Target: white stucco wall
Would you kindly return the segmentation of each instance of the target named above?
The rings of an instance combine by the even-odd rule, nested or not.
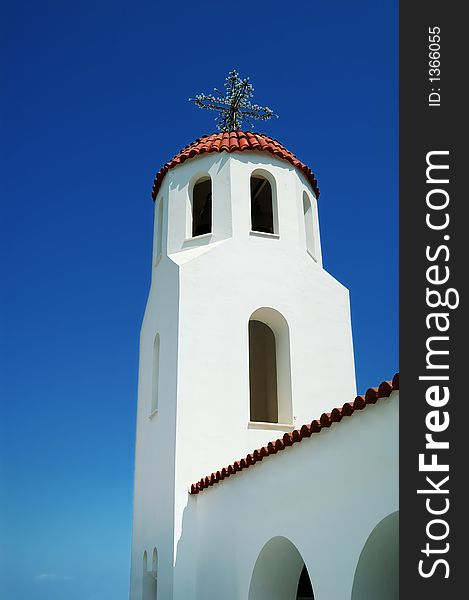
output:
[[[164,599],[173,597],[173,566],[190,546],[177,547],[182,534],[186,540],[197,532],[183,531],[183,520],[188,504],[187,488],[194,481],[330,409],[355,396],[355,377],[348,291],[322,268],[317,203],[308,180],[291,165],[264,152],[222,153],[195,157],[169,171],[159,191],[155,206],[157,216],[159,203],[163,200],[162,255],[158,260],[156,238],[153,256],[152,283],[141,333],[131,585],[131,600],[141,600],[142,557],[145,549],[150,557],[155,546],[158,551],[158,594]],[[288,325],[290,346],[292,422],[281,425],[255,426],[249,424],[248,321],[253,312],[265,306],[281,313]],[[253,171],[263,173],[273,184],[278,213],[279,235],[268,235],[250,232],[250,177]],[[212,180],[213,233],[188,240],[188,208],[191,188],[200,176],[209,174]],[[160,383],[158,412],[150,417],[152,386],[152,356],[155,333],[160,335]],[[315,261],[307,251],[303,212],[303,192],[311,199],[314,218]],[[185,578],[195,568],[193,560],[185,561]],[[183,579],[176,577],[178,587]]]
[[[350,600],[356,568],[365,543],[374,529],[384,518],[398,510],[398,392],[393,392],[390,397],[359,411],[326,429],[274,455],[187,499],[182,531],[177,550],[174,599],[223,600],[295,600],[284,591],[278,596],[266,584],[265,594],[249,595],[252,573],[258,557],[265,544],[274,537],[283,536],[297,548],[308,569],[316,600]],[[276,568],[273,562],[269,575],[274,580],[279,568],[285,570],[282,580],[287,579],[289,568],[286,557]]]
[[[287,321],[290,335],[291,393],[293,404],[293,421],[290,428],[313,419],[342,399],[356,395],[348,291],[321,268],[321,262],[314,261],[307,251],[303,215],[303,193],[305,189],[315,206],[314,194],[302,175],[288,163],[262,153],[228,154],[202,156],[170,171],[169,194],[169,246],[173,251],[169,257],[180,266],[180,291],[176,463],[175,538],[179,538],[182,514],[186,501],[185,492],[189,484],[199,477],[269,441],[273,437],[272,428],[248,428],[249,414],[248,322],[251,314],[261,307],[270,307],[280,312]],[[213,233],[208,243],[188,251],[181,237],[190,184],[204,173],[210,173],[213,184]],[[253,171],[270,175],[277,203],[279,236],[255,235],[250,230],[250,176]],[[319,241],[319,224],[315,219],[316,237]],[[191,247],[198,240],[190,240]]]
[[[153,276],[140,336],[140,352],[136,436],[131,567],[130,598],[142,600],[143,555],[146,550],[151,562],[154,547],[158,552],[158,587],[160,598],[171,598],[173,581],[174,505],[177,373],[179,289],[178,267],[163,253],[156,268],[156,251],[153,257]],[[159,390],[158,411],[151,415],[154,340],[157,332],[160,337]]]

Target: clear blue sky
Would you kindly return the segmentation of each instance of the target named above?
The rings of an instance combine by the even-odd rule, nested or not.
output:
[[[392,376],[397,369],[397,209],[398,187],[397,142],[397,1],[390,1],[206,2],[174,2],[103,0],[2,0],[2,131],[1,296],[2,376],[1,442],[2,464],[0,542],[4,549],[0,596],[6,600],[125,600],[128,592],[139,330],[150,280],[153,205],[150,194],[154,173],[177,151],[197,137],[215,130],[212,113],[196,109],[187,98],[220,85],[233,67],[253,81],[256,101],[271,106],[280,117],[258,128],[281,141],[316,172],[321,190],[320,217],[325,268],[350,289],[359,391]]]

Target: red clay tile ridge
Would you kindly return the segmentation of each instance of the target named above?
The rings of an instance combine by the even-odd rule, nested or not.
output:
[[[239,131],[216,133],[201,137],[187,146],[162,167],[155,177],[151,196],[155,200],[166,173],[171,169],[187,160],[205,153],[221,152],[264,151],[290,163],[295,167],[303,172],[310,184],[317,198],[319,197],[319,190],[316,179],[312,171],[293,154],[277,141],[263,134]]]
[[[283,437],[271,442],[240,460],[219,471],[210,475],[191,485],[189,494],[197,494],[207,488],[254,464],[263,460],[263,458],[275,454],[296,443],[308,438],[313,434],[318,433],[324,428],[328,428],[335,422],[340,422],[342,418],[350,416],[355,412],[363,409],[370,404],[374,404],[380,399],[389,397],[392,391],[399,390],[399,373],[396,373],[391,381],[383,381],[378,388],[369,388],[365,395],[357,396],[353,402],[347,402],[340,408],[335,408],[329,413],[323,413],[320,418],[289,433],[285,433]]]

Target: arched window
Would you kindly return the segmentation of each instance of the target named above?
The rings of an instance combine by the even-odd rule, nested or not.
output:
[[[193,188],[191,205],[192,217],[192,237],[196,237],[202,235],[207,234],[212,232],[212,183],[210,177],[203,177],[196,182]]]
[[[251,177],[250,183],[251,199],[251,229],[254,231],[273,234],[278,232],[276,213],[271,183],[266,178],[259,174],[254,173]]]
[[[275,335],[269,326],[259,320],[249,320],[249,366],[250,388],[250,421],[278,423],[278,416],[277,380],[276,359],[276,350]]]
[[[157,245],[156,260],[160,258],[162,254],[163,242],[163,198],[161,198],[158,205],[157,214],[157,229],[156,234],[157,238],[156,241]]]
[[[270,308],[260,308],[253,313],[249,321],[249,373],[250,395],[250,422],[292,424],[292,418],[290,348],[288,324],[281,314]]]
[[[151,600],[156,600],[157,596],[157,586],[158,564],[158,556],[156,546],[153,550],[151,576],[153,581],[152,586],[152,591]]]
[[[157,553],[156,548],[153,549],[152,566],[151,570],[148,570],[148,564],[147,553],[145,550],[143,557],[142,589],[142,600],[157,600]]]
[[[151,414],[155,413],[158,409],[159,380],[159,372],[160,350],[160,337],[158,333],[157,333],[154,340],[153,349],[152,374],[152,391],[151,410]]]
[[[306,192],[303,192],[303,204],[304,222],[306,238],[306,243],[307,249],[314,259],[316,259],[315,250],[314,230],[313,211],[311,202]]]

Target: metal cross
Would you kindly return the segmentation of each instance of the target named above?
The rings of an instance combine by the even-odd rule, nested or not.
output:
[[[241,80],[236,70],[232,70],[229,74],[225,81],[224,87],[226,88],[225,97],[218,89],[214,89],[218,96],[207,94],[200,94],[189,101],[194,101],[198,107],[218,111],[220,114],[215,118],[218,122],[217,127],[220,131],[233,131],[241,129],[243,119],[253,128],[252,118],[264,121],[276,116],[270,108],[251,103],[250,98],[252,98],[254,89],[248,78]]]

